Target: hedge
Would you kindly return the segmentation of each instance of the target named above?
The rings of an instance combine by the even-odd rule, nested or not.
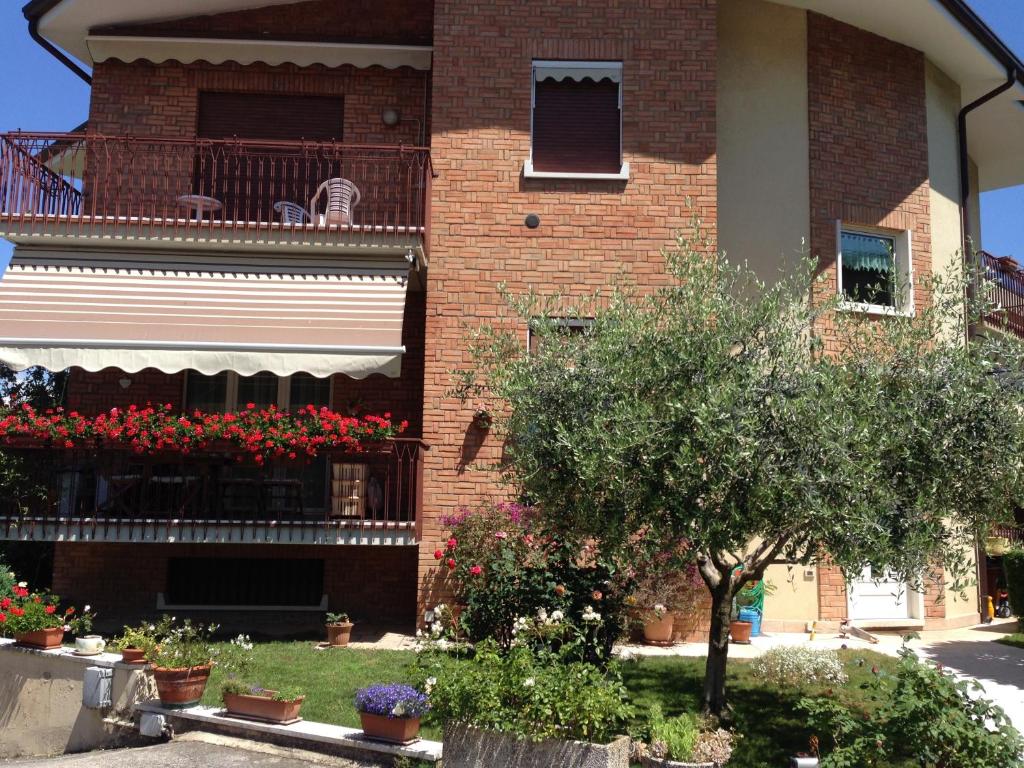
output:
[[[1024,548],[1014,548],[1007,551],[1003,557],[1003,564],[1011,606],[1015,614],[1024,626]]]

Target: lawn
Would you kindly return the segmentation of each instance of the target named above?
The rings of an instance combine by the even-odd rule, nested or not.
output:
[[[358,728],[358,718],[352,703],[356,689],[372,683],[408,680],[408,670],[414,660],[413,652],[343,649],[315,651],[312,642],[259,642],[254,649],[256,671],[252,679],[264,687],[294,686],[304,690],[307,696],[302,712],[303,718]],[[730,663],[729,692],[735,715],[736,729],[743,734],[729,768],[761,768],[766,765],[785,765],[791,755],[807,748],[809,734],[795,705],[802,695],[826,695],[825,690],[809,688],[805,693],[795,689],[768,688],[750,673],[746,662],[735,660]],[[667,715],[698,710],[704,659],[659,657],[623,663],[624,680],[640,715],[655,701],[660,701]],[[871,678],[871,666],[892,670],[895,659],[864,651],[842,651],[850,679],[846,688],[849,699],[860,698],[859,684]],[[220,673],[216,669],[202,703],[219,707]],[[427,720],[423,733],[427,738],[439,738],[440,725]]]
[[[1018,633],[1010,634],[997,639],[996,642],[1009,646],[1020,648],[1024,649],[1024,632],[1020,632]]]

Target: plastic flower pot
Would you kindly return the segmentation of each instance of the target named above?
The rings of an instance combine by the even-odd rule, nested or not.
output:
[[[299,720],[299,713],[305,697],[301,696],[293,700],[287,701],[273,700],[276,691],[266,691],[262,694],[245,694],[223,693],[223,701],[229,714],[276,723],[291,723]]]
[[[122,662],[128,664],[146,664],[145,655],[145,650],[138,648],[124,648],[121,650]]]
[[[60,649],[64,634],[64,627],[54,627],[14,635],[14,638],[17,644],[26,647],[44,650]]]
[[[751,633],[754,625],[747,621],[732,621],[730,625],[730,635],[733,642],[739,644],[749,644],[751,641]]]
[[[384,742],[403,745],[417,740],[420,727],[420,717],[408,718],[390,717],[361,712],[360,717],[363,731],[367,738]]]
[[[203,666],[175,669],[156,667],[152,671],[161,704],[167,708],[176,709],[186,708],[197,704],[201,699],[210,675],[212,665],[208,664]]]
[[[672,645],[674,617],[671,613],[667,612],[659,619],[656,614],[652,614],[643,626],[643,632],[645,643],[653,645]]]
[[[328,644],[333,647],[344,647],[349,644],[351,633],[354,625],[351,621],[333,624],[327,624],[326,627],[328,638]]]

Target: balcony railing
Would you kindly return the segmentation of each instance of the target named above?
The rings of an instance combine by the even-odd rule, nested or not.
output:
[[[0,234],[14,239],[34,236],[212,243],[298,244],[424,248],[427,240],[432,172],[429,149],[400,146],[370,146],[330,143],[119,137],[83,133],[55,134],[17,132],[0,135]],[[359,202],[348,211],[328,215],[326,191],[313,211],[310,204],[320,187],[331,179],[346,179],[358,192]]]
[[[61,449],[41,446],[2,448],[24,479],[0,494],[0,539],[80,541],[149,541],[336,544],[359,543],[410,543],[415,541],[421,496],[421,470],[424,445],[417,439],[395,439],[360,453],[327,453],[310,463],[288,462],[257,467],[230,450],[188,454],[139,455],[119,446],[90,449]]]
[[[980,255],[980,266],[984,274],[991,283],[991,291],[987,299],[995,306],[986,318],[986,322],[996,327],[1004,329],[1020,337],[1024,337],[1024,274],[1016,262],[1008,258],[997,258],[983,252]]]

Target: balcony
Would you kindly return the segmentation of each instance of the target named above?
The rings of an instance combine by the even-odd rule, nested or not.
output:
[[[324,143],[118,137],[81,133],[51,134],[18,132],[0,135],[0,235],[18,244],[88,244],[107,248],[116,245],[234,250],[239,247],[310,252],[342,248],[358,253],[425,257],[428,239],[431,166],[429,149],[401,146],[370,146]]]
[[[1010,257],[999,258],[984,252],[979,252],[980,266],[983,273],[991,283],[988,299],[994,308],[985,318],[986,324],[992,327],[1004,330],[1024,339],[1024,270]]]
[[[0,540],[135,542],[325,544],[414,544],[417,539],[417,523],[420,518],[422,454],[427,447],[417,439],[393,439],[361,453],[325,453],[311,463],[289,462],[258,467],[241,461],[238,454],[229,450],[182,454],[140,455],[118,446],[66,450],[31,444],[3,449],[25,477],[16,495],[7,490],[0,498]]]

